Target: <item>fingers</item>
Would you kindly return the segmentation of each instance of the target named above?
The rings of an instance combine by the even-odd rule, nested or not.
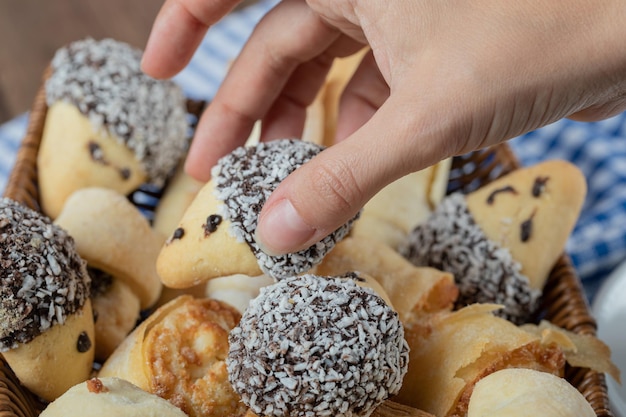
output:
[[[159,13],[153,25],[142,59],[142,69],[149,75],[155,78],[167,78],[171,77],[184,68],[192,57],[208,28],[235,7],[242,0],[166,0]]]
[[[618,115],[625,111],[626,111],[626,97],[619,96],[602,104],[586,108],[571,115],[567,118],[577,121],[590,122],[602,120]]]
[[[301,167],[284,180],[267,201],[260,215],[256,238],[265,252],[272,254],[281,254],[304,249],[331,233],[353,216],[371,197],[386,185],[411,171],[431,165],[447,156],[439,154],[446,148],[435,146],[436,138],[445,137],[433,131],[434,138],[425,133],[418,136],[415,124],[407,123],[406,112],[400,110],[407,107],[390,98],[366,124],[347,139],[325,150],[308,163]]]
[[[268,140],[282,138],[301,138],[302,132],[308,107],[314,100],[324,83],[335,57],[343,57],[352,54],[361,49],[362,45],[349,38],[342,36],[330,46],[321,54],[313,59],[298,66],[294,71],[281,92],[265,115],[262,122],[263,131],[260,140]]]
[[[368,121],[383,104],[389,96],[389,87],[382,76],[374,59],[373,53],[370,50],[363,58],[357,69],[343,91],[340,102],[338,115],[335,141],[340,141],[348,137]]]
[[[315,59],[301,65],[295,70],[280,94],[264,116],[262,122],[261,140],[268,140],[280,138],[300,138],[305,121],[307,107],[314,99],[323,84],[332,63],[332,58],[325,53]]]
[[[186,162],[186,169],[189,174],[201,180],[208,179],[211,168],[218,158],[244,143],[257,120],[264,118],[283,90],[295,70],[302,64],[322,55],[340,36],[339,32],[329,27],[301,1],[286,0],[280,3],[261,20],[231,68],[211,103],[201,118]],[[312,100],[310,90],[305,88],[291,96],[294,103],[299,103],[296,107]],[[320,82],[313,76],[311,85],[319,87]]]

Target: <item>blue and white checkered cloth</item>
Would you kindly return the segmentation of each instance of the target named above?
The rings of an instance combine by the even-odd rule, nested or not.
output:
[[[583,123],[564,120],[512,140],[510,143],[523,165],[530,165],[546,159],[563,159],[571,161],[583,171],[588,181],[588,195],[580,218],[566,248],[591,299],[599,283],[619,264],[626,259],[626,113],[605,121],[594,123]],[[203,42],[190,63],[175,79],[190,98],[211,100],[225,74],[230,61],[237,55],[256,23],[278,0],[261,0],[253,5],[229,15],[210,29]],[[27,114],[0,126],[0,192],[5,188],[7,177],[14,163],[15,155],[26,128]]]

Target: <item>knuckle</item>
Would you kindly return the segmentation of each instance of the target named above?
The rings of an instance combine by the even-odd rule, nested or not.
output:
[[[316,165],[313,169],[311,185],[314,191],[327,205],[331,212],[335,212],[336,216],[341,216],[351,212],[356,208],[360,208],[360,204],[363,198],[363,193],[355,176],[347,161],[335,161],[331,164],[326,163]]]

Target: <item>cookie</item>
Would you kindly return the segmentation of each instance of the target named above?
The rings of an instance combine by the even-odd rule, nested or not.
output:
[[[575,417],[595,417],[596,413],[582,394],[565,379],[552,374],[530,369],[504,369],[493,373],[480,380],[475,386],[469,402],[467,417],[479,417],[483,416],[498,417],[523,417],[546,416]]]
[[[393,400],[439,416],[465,415],[469,399],[473,386],[484,376],[499,369],[514,367],[536,369],[562,376],[565,364],[565,357],[560,347],[555,344],[544,345],[536,335],[525,331],[507,320],[492,314],[499,306],[484,304],[476,304],[453,312],[444,312],[425,317],[421,323],[414,323],[406,329],[406,337],[410,348],[409,367],[401,391]]]
[[[94,326],[90,297],[90,278],[87,272],[85,261],[79,256],[72,238],[66,231],[55,225],[47,217],[8,198],[0,198],[0,265],[2,269],[0,291],[0,351],[22,384],[32,392],[48,401],[53,400],[70,387],[88,378],[92,367],[94,356]]]
[[[154,312],[133,331],[105,362],[99,372],[98,377],[115,377],[127,380],[142,389],[166,399],[192,417],[211,415],[218,417],[243,416],[247,410],[229,384],[225,360],[229,350],[228,333],[239,323],[240,313],[228,304],[213,299],[197,299],[187,295],[183,295],[162,306]]]
[[[367,416],[386,399],[399,391],[407,367],[408,351],[403,329],[396,313],[372,289],[360,287],[352,277],[326,277],[307,274],[301,276],[288,278],[261,289],[260,295],[254,299],[229,337],[230,347],[227,362],[230,384],[255,414],[266,416],[328,416]]]
[[[98,41],[89,38],[71,43],[57,51],[50,65],[50,74],[45,83],[46,100],[48,107],[37,162],[42,211],[52,218],[56,218],[66,199],[73,191],[86,186],[108,187],[127,195],[145,181],[161,187],[183,156],[188,146],[188,126],[184,96],[181,89],[172,82],[150,79],[140,69],[141,51],[127,44],[110,39]]]
[[[310,247],[300,251],[283,255],[271,256],[262,251],[255,239],[255,232],[260,211],[272,191],[291,173],[323,150],[319,145],[299,140],[283,139],[239,148],[222,158],[212,170],[212,178],[200,191],[182,218],[179,226],[168,239],[162,249],[157,262],[157,268],[164,285],[174,288],[186,288],[216,277],[238,274],[253,276],[264,274],[277,279],[307,272],[317,265],[334,245],[348,234],[358,214],[325,238]]]
[[[161,245],[161,240],[151,227],[148,221],[136,207],[124,196],[108,188],[89,187],[75,191],[67,200],[55,223],[69,232],[75,240],[78,253],[86,261],[91,278],[93,304],[96,320],[96,356],[98,360],[103,361],[135,326],[140,317],[140,312],[154,305],[159,297],[162,285],[156,270],[156,261]]]
[[[130,382],[117,378],[93,378],[72,387],[61,396],[51,403],[41,412],[40,417],[108,417],[113,416],[136,417],[186,417],[187,415],[181,410],[167,401],[154,394],[145,392]]]
[[[377,240],[350,236],[339,242],[316,269],[316,274],[329,276],[342,275],[351,271],[367,274],[376,280],[390,299],[390,304],[398,313],[402,323],[406,325],[422,315],[452,308],[458,294],[458,290],[450,273],[444,272],[428,267],[417,267],[387,245]]]
[[[458,308],[473,303],[497,303],[505,307],[497,313],[519,324],[529,321],[537,310],[543,287],[551,269],[563,251],[567,240],[578,218],[586,192],[585,179],[577,167],[565,161],[549,161],[530,167],[516,170],[467,195],[456,193],[446,197],[426,221],[414,228],[400,252],[416,265],[429,266],[452,273],[459,288]]]

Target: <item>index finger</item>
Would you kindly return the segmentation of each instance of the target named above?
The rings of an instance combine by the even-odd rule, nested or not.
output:
[[[171,77],[184,68],[190,60],[198,47],[209,27],[233,9],[242,0],[166,0],[154,22],[144,53],[142,61],[142,68],[145,73],[155,78],[167,78]]]

